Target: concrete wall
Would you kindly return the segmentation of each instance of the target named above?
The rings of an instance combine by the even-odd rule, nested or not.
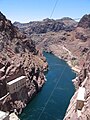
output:
[[[77,99],[76,110],[82,110],[82,109],[84,105],[84,101],[78,100]]]
[[[1,111],[0,112],[0,120],[9,120],[9,113],[8,113]]]
[[[21,79],[18,81],[10,85],[7,83],[8,89],[11,94],[12,94],[19,91],[19,90],[25,86],[26,86],[26,76],[25,78]]]

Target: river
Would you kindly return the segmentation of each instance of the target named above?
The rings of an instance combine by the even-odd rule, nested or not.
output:
[[[45,84],[42,89],[36,96],[27,106],[23,111],[21,115],[20,114],[20,119],[23,120],[63,120],[63,119],[65,115],[66,110],[69,104],[70,99],[74,93],[75,91],[75,89],[72,82],[72,79],[74,79],[76,75],[71,69],[65,61],[61,60],[57,57],[52,54],[46,53],[44,53],[44,55],[46,58],[49,65],[49,71],[45,74],[47,80]]]

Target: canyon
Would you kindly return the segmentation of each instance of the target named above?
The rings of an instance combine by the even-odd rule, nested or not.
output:
[[[8,112],[16,111],[17,114],[21,113],[23,108],[24,108],[29,101],[39,92],[45,82],[44,70],[45,71],[46,71],[48,67],[48,63],[46,62],[46,58],[43,56],[42,51],[45,51],[53,54],[66,61],[77,73],[77,77],[73,80],[76,90],[76,91],[70,102],[70,104],[68,108],[64,119],[67,120],[73,120],[71,119],[79,120],[77,119],[84,120],[89,120],[90,118],[90,89],[89,91],[90,83],[90,30],[90,15],[84,15],[79,22],[67,17],[61,19],[55,20],[47,18],[42,21],[35,21],[27,23],[22,23],[16,22],[12,24],[10,20],[7,20],[5,16],[0,12],[0,110],[5,111],[10,111]],[[20,91],[13,93],[15,94],[10,94],[7,85],[7,83],[21,76],[26,76],[26,85],[19,90]],[[76,110],[77,95],[79,87],[81,87],[82,85],[85,89],[86,93],[84,106],[80,112],[80,114],[78,117],[78,113]]]
[[[78,66],[81,67],[83,66],[84,60],[86,57],[88,51],[90,47],[90,31],[90,27],[85,28],[84,26],[89,26],[89,16],[87,15],[86,15],[79,21],[81,22],[76,22],[76,21],[70,18],[66,17],[61,19],[55,20],[47,18],[42,21],[36,21],[28,23],[22,24],[24,23],[15,22],[14,25],[16,26],[28,36],[36,43],[37,47],[37,48],[41,49],[40,48],[45,51],[50,52],[63,59],[67,61],[70,65],[75,67],[78,68]],[[82,21],[88,21],[83,23]],[[80,25],[83,24],[83,26]],[[86,20],[81,20],[84,19]]]
[[[90,78],[90,15],[84,15],[79,22],[74,21],[73,19],[69,18],[68,17],[57,20],[49,19],[47,18],[40,22],[38,21],[27,23],[23,24],[18,22],[15,22],[14,25],[19,27],[19,29],[25,33],[28,36],[37,44],[37,48],[53,54],[66,61],[71,67],[75,72],[76,70],[77,75],[76,79],[72,80],[75,86],[76,90],[76,91],[71,100],[65,116],[64,120],[74,120],[72,119],[79,120],[77,119],[84,120],[89,120],[90,118],[90,89],[89,91],[90,84],[89,86]],[[85,100],[83,108],[79,111],[77,110],[76,112],[77,98],[79,92],[79,88],[84,86],[85,90]]]

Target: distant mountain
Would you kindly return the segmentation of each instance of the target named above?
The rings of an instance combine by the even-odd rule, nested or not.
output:
[[[90,28],[90,13],[89,15],[85,14],[87,15],[84,15],[81,19],[78,24],[78,27],[86,28]]]
[[[79,27],[82,25],[83,27],[86,22],[87,23],[87,27],[89,27],[89,16],[88,14],[86,18],[85,15],[80,21],[79,23],[72,19],[68,17],[65,17],[61,19],[57,19],[57,20],[47,18],[42,21],[35,21],[23,24],[18,22],[15,22],[14,25],[18,27],[22,31],[35,42],[38,47],[44,49],[42,50],[51,51],[54,53],[56,53],[55,47],[52,47],[53,45],[58,46],[56,45],[60,45],[60,51],[62,51],[61,54],[60,53],[58,48],[57,54],[60,54],[60,56],[65,57],[65,59],[70,59],[70,56],[66,54],[63,55],[63,49],[61,47],[61,45],[63,45],[75,54],[75,56],[79,56],[76,58],[80,58],[79,63],[80,64],[82,64],[81,60],[80,55],[84,54],[85,55],[87,51],[88,53],[89,47],[89,43],[90,31],[86,29],[86,30],[82,27]],[[84,21],[82,21],[82,20],[84,17]],[[87,21],[85,22],[85,19]],[[75,50],[77,52],[74,52]],[[87,20],[88,18],[88,21]]]
[[[45,19],[42,21],[35,21],[27,23],[22,23],[24,24],[17,22],[16,22],[12,25],[19,27],[19,29],[23,31],[27,34],[29,35],[34,33],[38,34],[50,32],[57,32],[61,30],[70,31],[74,30],[77,24],[77,22],[70,18],[66,17],[66,18],[56,20],[50,19],[49,18]]]

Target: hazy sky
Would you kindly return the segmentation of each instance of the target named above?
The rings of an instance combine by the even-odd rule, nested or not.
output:
[[[52,16],[52,18],[57,19],[64,17],[79,18],[80,18],[85,14],[89,14],[90,12],[90,0],[0,0],[0,10],[4,15],[5,13],[5,16],[13,22],[15,21],[24,22],[24,23],[27,22],[38,20],[42,20],[46,18],[50,18],[52,11],[55,5],[56,1],[58,1],[54,12]]]

